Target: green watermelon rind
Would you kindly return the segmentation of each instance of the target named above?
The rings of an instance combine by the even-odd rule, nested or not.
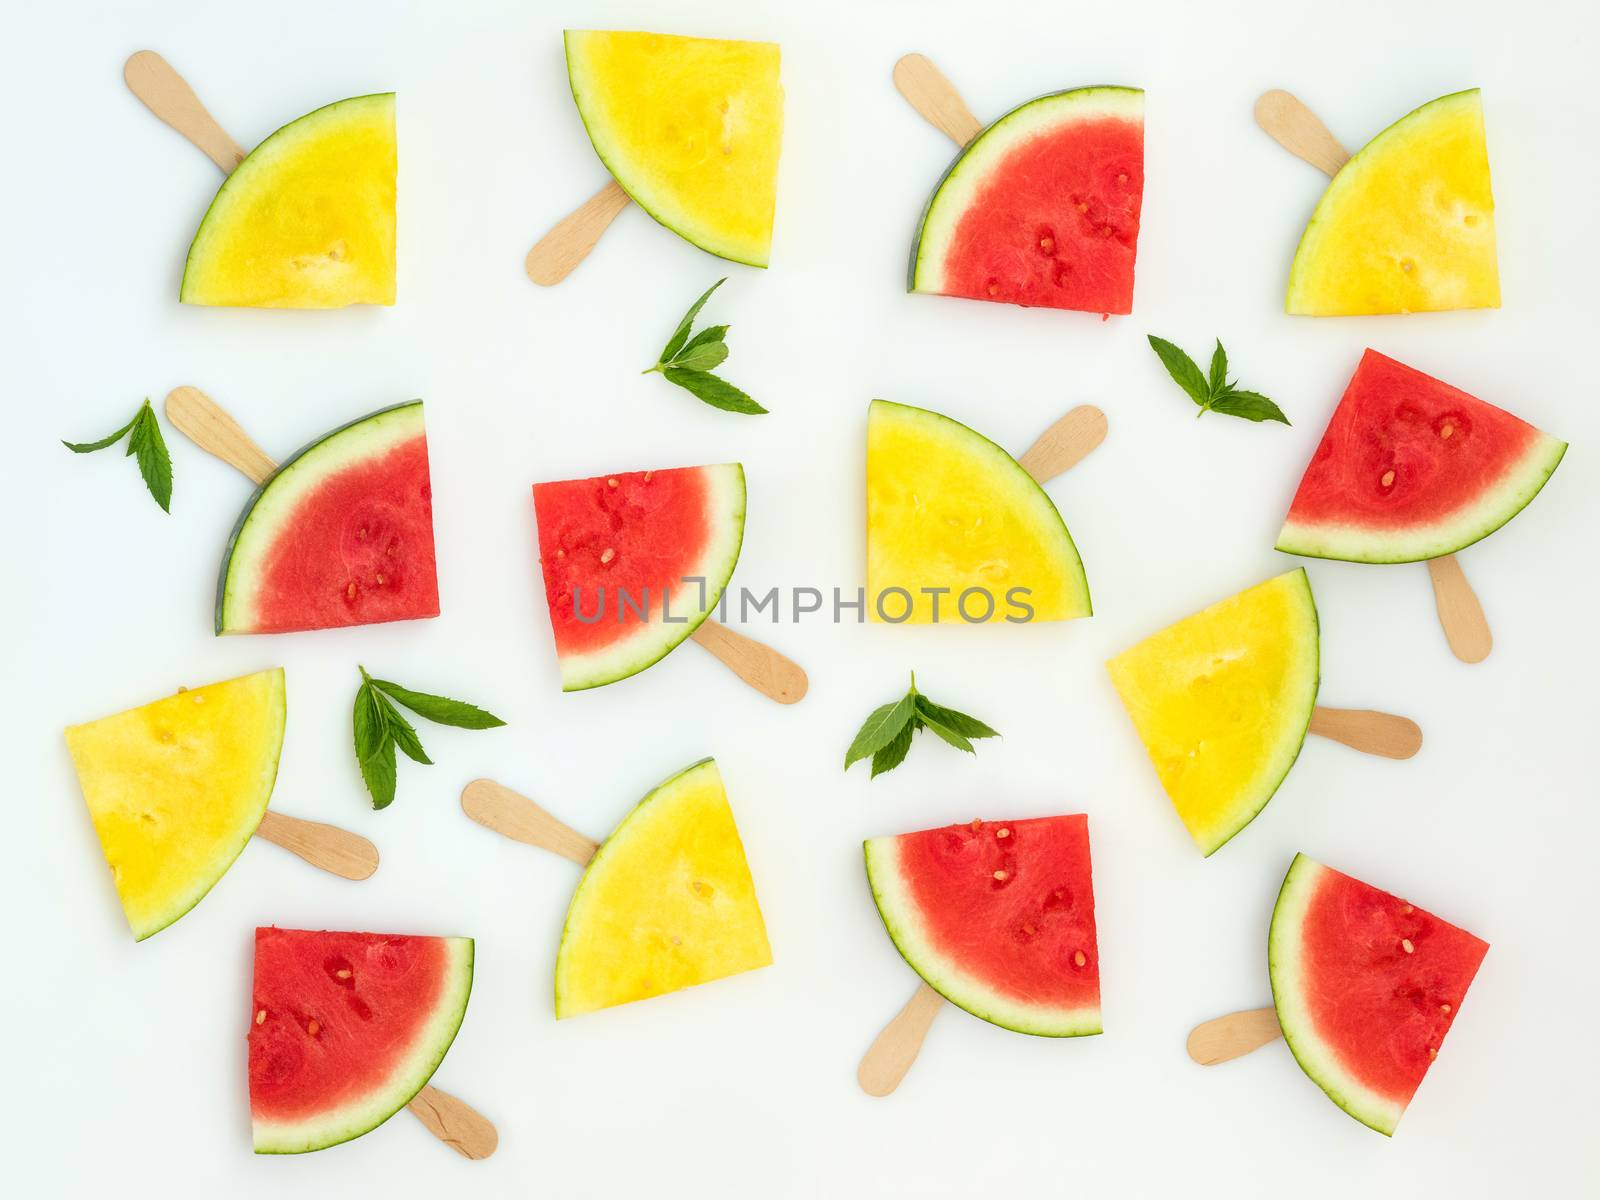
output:
[[[628,678],[654,665],[691,636],[716,609],[737,564],[742,547],[746,510],[746,484],[742,464],[732,463],[701,467],[718,495],[707,499],[713,530],[721,529],[698,563],[684,572],[684,578],[705,578],[706,606],[691,613],[674,612],[671,624],[657,619],[639,625],[637,634],[593,651],[559,656],[559,666],[563,692],[586,691]],[[659,619],[659,598],[652,593],[650,614]]]
[[[989,169],[1003,161],[1012,148],[1045,129],[1108,116],[1143,121],[1143,90],[1116,85],[1094,85],[1049,93],[1024,102],[997,119],[960,150],[935,187],[923,211],[909,257],[907,292],[945,295],[942,278],[937,278],[944,256],[933,251],[948,249],[949,239],[988,176]]]
[[[292,151],[301,139],[318,136],[323,125],[331,121],[336,122],[351,114],[348,106],[379,104],[393,110],[396,93],[388,92],[355,96],[330,103],[303,115],[276,130],[253,149],[225,179],[208,207],[191,242],[180,286],[179,302],[207,305],[211,303],[196,298],[190,288],[191,274],[200,264],[207,251],[208,230],[213,220],[223,221],[233,206],[234,197],[248,195],[254,176],[281,151]]]
[[[250,496],[228,539],[219,573],[213,626],[216,634],[250,632],[251,596],[267,551],[275,544],[286,522],[292,519],[296,502],[332,475],[416,436],[424,436],[423,402],[419,399],[383,408],[331,430],[292,455]]]
[[[1035,1036],[1061,1038],[1098,1035],[1103,1032],[1100,1006],[1068,1009],[1044,1005],[1029,1005],[1000,994],[934,948],[919,928],[916,905],[903,885],[899,869],[898,837],[867,839],[863,844],[867,875],[878,912],[897,951],[919,977],[949,1002],[977,1017],[1006,1029]]]
[[[1379,158],[1389,138],[1402,133],[1415,121],[1428,119],[1436,115],[1441,106],[1468,104],[1481,111],[1481,89],[1471,88],[1441,96],[1418,107],[1384,128],[1342,166],[1324,191],[1303,232],[1291,264],[1285,298],[1285,312],[1289,315],[1318,315],[1300,295],[1305,275],[1310,269],[1310,261],[1319,248],[1323,228],[1342,197],[1345,185],[1362,174]]]
[[[1274,908],[1268,939],[1269,972],[1275,1008],[1284,1037],[1300,1067],[1339,1107],[1366,1126],[1392,1137],[1405,1108],[1373,1092],[1338,1064],[1337,1052],[1317,1035],[1305,996],[1305,985],[1300,972],[1302,957],[1298,940],[1308,906],[1328,868],[1302,854],[1296,855],[1289,868]]]
[[[1286,522],[1275,545],[1277,550],[1299,556],[1374,564],[1396,564],[1422,561],[1456,553],[1489,536],[1513,519],[1536,497],[1562,461],[1568,444],[1541,432],[1525,454],[1507,469],[1499,481],[1482,492],[1478,499],[1445,519],[1399,531],[1365,528],[1361,526]]]
[[[280,1155],[316,1152],[354,1139],[376,1128],[405,1107],[428,1084],[453,1043],[464,1018],[474,980],[475,948],[472,937],[447,937],[453,960],[449,965],[449,985],[435,1006],[432,1018],[414,1040],[410,1053],[396,1066],[388,1081],[351,1105],[289,1124],[271,1124],[253,1121],[254,1153],[262,1155]]]

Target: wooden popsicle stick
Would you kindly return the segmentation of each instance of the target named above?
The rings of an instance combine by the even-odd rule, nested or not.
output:
[[[711,653],[743,681],[772,700],[786,705],[798,702],[808,691],[808,677],[801,667],[771,647],[735,631],[707,617],[690,638]]]
[[[1462,662],[1479,663],[1491,652],[1493,639],[1482,607],[1454,554],[1427,561],[1439,620],[1452,653]],[[1332,177],[1351,156],[1309,108],[1289,92],[1274,88],[1258,98],[1254,111],[1258,125],[1290,152]]]
[[[1459,660],[1471,664],[1483,661],[1492,650],[1493,640],[1481,603],[1467,580],[1455,555],[1446,555],[1426,562],[1435,596],[1437,613],[1451,651]]]
[[[911,53],[900,58],[893,67],[892,77],[895,87],[918,114],[956,143],[957,147],[966,147],[985,127],[974,115],[951,83],[929,58],[919,53]]]
[[[1082,405],[1072,409],[1047,429],[1017,461],[1041,485],[1070,469],[1101,444],[1106,436],[1108,426],[1105,413],[1096,406]]]
[[[182,135],[210,158],[225,174],[229,174],[246,157],[246,153],[222,128],[200,101],[191,87],[159,53],[143,49],[129,57],[124,66],[124,79],[131,92],[157,117]]]
[[[1187,1050],[1192,1060],[1203,1066],[1214,1065],[1243,1056],[1283,1035],[1273,1006],[1258,1009],[1236,1012],[1204,1022],[1192,1031],[1187,1041]]]
[[[165,400],[164,409],[169,422],[202,449],[234,467],[258,485],[263,483],[277,470],[277,464],[252,440],[229,414],[200,390],[191,386],[182,386],[171,390]]]
[[[586,866],[599,848],[599,843],[566,825],[530,799],[492,780],[479,778],[466,785],[461,794],[461,808],[471,820],[511,839],[540,848],[566,858],[580,866]]]
[[[424,1086],[406,1107],[433,1135],[468,1159],[477,1160],[485,1159],[495,1152],[499,1141],[497,1129],[488,1119],[460,1099],[429,1084]]]
[[[1408,718],[1379,711],[1335,708],[1316,705],[1309,726],[1309,732],[1341,743],[1364,753],[1394,759],[1410,759],[1421,749],[1422,733],[1417,723]]]
[[[630,202],[630,197],[613,178],[598,192],[550,229],[529,251],[525,260],[525,271],[533,282],[542,286],[552,286],[561,282],[586,258],[610,224]]]
[[[331,825],[288,816],[268,810],[263,816],[254,835],[295,854],[311,865],[346,879],[357,881],[369,878],[380,864],[376,846],[365,837]]]
[[[917,1057],[931,1023],[945,1003],[944,998],[924,981],[900,1011],[881,1031],[859,1064],[857,1076],[859,1085],[869,1096],[882,1097],[889,1095],[899,1086]]]

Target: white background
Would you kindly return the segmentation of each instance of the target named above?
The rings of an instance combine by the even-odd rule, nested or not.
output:
[[[1595,802],[1596,404],[1597,10],[1589,3],[944,3],[275,3],[266,7],[179,3],[16,6],[8,21],[3,276],[7,528],[4,909],[9,914],[3,1171],[15,1194],[644,1196],[981,1195],[1573,1195],[1595,1180]],[[810,669],[811,695],[792,710],[764,702],[693,645],[629,682],[563,697],[536,577],[528,485],[536,479],[739,459],[750,476],[749,525],[735,584],[856,588],[862,581],[864,416],[875,395],[943,410],[1018,451],[1071,403],[1103,405],[1112,429],[1104,448],[1051,488],[1088,565],[1098,615],[1065,626],[901,629],[817,622],[754,630]],[[1323,621],[1323,701],[1415,715],[1428,739],[1416,760],[1392,764],[1314,739],[1264,815],[1210,861],[1199,858],[1163,796],[1100,664],[1147,632],[1293,564],[1271,547],[1290,494],[1332,405],[1367,344],[1506,406],[1573,443],[1562,469],[1523,517],[1462,557],[1497,634],[1489,661],[1468,668],[1446,652],[1423,567],[1309,566]],[[177,478],[172,516],[159,513],[127,460],[60,449],[116,428],[140,400],[186,382],[206,388],[278,456],[353,415],[418,395],[426,397],[444,616],[426,623],[273,638],[212,638],[213,573],[247,483],[169,430]],[[904,295],[902,271],[917,214],[952,150],[890,87],[891,63],[914,48],[938,61],[981,117],[1063,85],[1116,81],[1148,88],[1148,177],[1134,316],[1115,320]],[[1089,812],[1103,959],[1105,1036],[1057,1042],[1020,1036],[946,1009],[899,1093],[871,1101],[855,1087],[856,1060],[917,982],[884,935],[862,876],[860,838],[972,818]],[[464,1028],[435,1080],[494,1118],[503,1142],[490,1162],[460,1161],[405,1114],[356,1143],[298,1159],[252,1157],[244,1069],[251,930],[257,923],[475,935],[478,979]],[[787,118],[771,271],[720,264],[630,209],[565,285],[535,289],[520,265],[530,242],[604,181],[568,95],[559,45],[564,24],[780,40]],[[274,808],[359,829],[381,845],[383,869],[362,885],[324,876],[270,845],[252,844],[203,905],[143,946],[129,939],[60,738],[62,726],[276,663],[288,668],[289,729]],[[1340,1114],[1279,1044],[1209,1071],[1185,1058],[1184,1035],[1200,1019],[1269,1001],[1263,939],[1288,858],[1300,849],[1460,922],[1494,944],[1447,1045],[1392,1142]],[[598,837],[657,779],[708,753],[723,766],[776,950],[770,970],[558,1025],[548,995],[572,866],[472,826],[455,799],[469,778],[496,776]],[[145,45],[162,50],[242,145],[330,99],[391,88],[400,93],[400,304],[313,314],[181,308],[175,298],[186,243],[218,183],[217,170],[126,93],[121,61]],[[1475,84],[1484,87],[1506,307],[1496,312],[1312,322],[1280,314],[1287,262],[1323,181],[1253,126],[1250,103],[1267,86],[1291,87],[1352,147],[1425,99]],[[395,806],[368,809],[348,737],[358,662],[414,687],[469,697],[511,722],[494,733],[423,728],[436,767],[403,763]],[[841,753],[867,710],[900,692],[912,667],[927,692],[1002,729],[971,761],[926,738],[894,775],[840,774]],[[694,295],[729,274],[707,316],[733,324],[727,374],[774,410],[759,420],[718,413],[640,371]],[[1194,417],[1143,342],[1150,331],[1200,352],[1221,335],[1243,382],[1280,400],[1294,428]]]

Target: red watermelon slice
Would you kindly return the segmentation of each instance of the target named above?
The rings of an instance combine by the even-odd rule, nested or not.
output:
[[[1390,1136],[1436,1055],[1489,946],[1479,938],[1390,894],[1324,866],[1300,854],[1292,862],[1274,910],[1269,937],[1269,968],[1277,1015],[1288,1044],[1303,1069],[1345,1111],[1373,1129]]]
[[[534,485],[533,492],[542,574],[565,692],[609,684],[648,668],[693,633],[716,606],[736,564],[742,543],[745,508],[745,484],[742,466],[734,464],[637,472]]]
[[[215,626],[217,633],[275,633],[434,617],[439,613],[428,456],[421,400],[384,409],[328,433],[286,461],[250,498],[230,538],[219,579]]]
[[[1277,543],[1278,550],[1306,556],[1372,563],[1410,562],[1449,555],[1489,535],[1521,511],[1539,491],[1561,461],[1567,445],[1497,407],[1368,348],[1353,376],[1301,481]]]
[[[426,1085],[449,1048],[464,1016],[472,984],[474,947],[472,939],[290,930],[269,927],[256,930],[252,1017],[249,1032],[249,1083],[255,1152],[262,1154],[301,1153],[325,1148],[368,1133],[404,1107]]]
[[[1102,85],[1053,93],[1025,103],[990,125],[961,151],[928,202],[911,256],[909,291],[1119,315],[1131,312],[1144,176],[1143,91]]]
[[[1034,1035],[1062,1037],[1102,1033],[1097,942],[1087,820],[1082,814],[1004,822],[979,821],[865,842],[867,873],[881,917],[902,956],[930,986],[957,1006],[1002,1027]]]

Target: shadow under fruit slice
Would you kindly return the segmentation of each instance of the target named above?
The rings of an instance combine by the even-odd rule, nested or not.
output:
[[[660,784],[625,817],[588,863],[569,907],[555,967],[555,1012],[560,1019],[667,993],[771,964],[771,952],[745,854],[716,762],[706,758]]]
[[[1004,450],[961,423],[927,410],[875,399],[869,409],[867,465],[867,592],[872,620],[890,620],[905,608],[909,624],[933,623],[938,603],[938,621],[979,623],[1019,616],[1012,592],[1032,609],[1031,621],[1064,620],[1091,615],[1090,592],[1079,555],[1062,518],[1044,489]],[[923,589],[946,588],[938,598]],[[909,600],[894,593],[894,588],[909,593]]]
[[[662,225],[714,255],[754,266],[768,265],[783,121],[783,90],[779,79],[780,51],[776,44],[630,32],[566,30],[564,37],[570,84],[578,110],[598,156],[629,196]]]
[[[1564,456],[1566,444],[1497,407],[1368,348],[1364,354],[1302,478],[1276,546],[1279,550],[1299,555],[1373,563],[1411,562],[1450,555],[1493,533],[1523,509],[1542,488]]]
[[[1445,96],[1420,107],[1380,133],[1341,168],[1324,193],[1303,234],[1291,267],[1285,307],[1289,314],[1320,316],[1402,313],[1500,306],[1494,212],[1480,92],[1476,89]]]
[[[193,239],[184,272],[179,299],[190,304],[317,309],[359,304],[391,305],[395,302],[397,158],[393,92],[352,98],[327,105],[281,128],[256,147],[224,181]]]
[[[979,821],[864,842],[867,874],[879,912],[899,952],[927,983],[952,1003],[994,1024],[1023,1033],[1059,1037],[1100,1034],[1100,979],[1087,818],[1081,814],[1005,822]]]
[[[1131,313],[1144,177],[1143,91],[1124,87],[1088,87],[1048,94],[1017,107],[986,128],[961,151],[930,198],[912,251],[908,290],[1023,305],[1116,314]]]
[[[216,633],[275,633],[434,617],[439,611],[428,455],[421,400],[381,410],[330,432],[287,460],[252,496],[239,519],[224,556],[216,605]]]
[[[634,472],[532,486],[542,574],[564,691],[575,691],[609,684],[650,667],[690,636],[715,608],[737,562],[743,539],[746,495],[743,467],[735,464]]]
[[[1390,1136],[1433,1060],[1489,947],[1484,941],[1396,897],[1297,854],[1291,865],[1274,910],[1269,938],[1269,965],[1275,1007],[1284,1036],[1301,1067],[1339,1106],[1367,1126]]]
[[[88,808],[133,934],[141,941],[176,921],[202,899],[228,869],[259,826],[274,786],[285,726],[286,701],[283,670],[277,668],[180,693],[129,711],[66,729],[66,738]]]
[[[427,1084],[452,1043],[465,1014],[473,980],[474,944],[471,939],[264,928],[256,929],[252,1010],[249,1031],[249,1082],[254,1148],[259,1155],[310,1152],[348,1141],[375,1128],[404,1107]]]
[[[1223,600],[1149,637],[1108,662],[1108,671],[1166,792],[1195,843],[1208,857],[1254,818],[1270,800],[1298,756],[1315,707],[1320,671],[1319,628],[1313,596],[1304,569],[1295,569]]]

